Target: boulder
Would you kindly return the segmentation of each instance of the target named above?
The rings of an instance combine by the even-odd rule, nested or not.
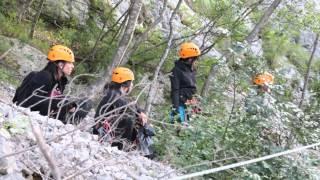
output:
[[[47,64],[46,55],[44,54],[39,50],[35,48],[16,39],[5,37],[0,35],[0,41],[9,42],[10,42],[12,50],[9,53],[4,59],[5,65],[10,69],[15,70],[18,72],[18,76],[22,77],[26,76],[29,72],[34,71],[39,71]]]
[[[8,174],[13,173],[16,168],[15,158],[12,155],[11,157],[3,158],[0,159],[0,176],[1,174],[5,175]],[[4,137],[0,135],[0,157],[13,152],[13,145],[9,140]]]
[[[16,173],[11,173],[4,176],[0,176],[0,180],[25,180],[25,178],[21,175],[23,174],[19,173],[15,172]]]
[[[86,21],[89,17],[90,0],[47,0],[44,6],[43,13],[44,14],[55,20],[59,22],[66,22],[71,20],[72,19],[77,20],[75,21],[81,25],[86,25]]]

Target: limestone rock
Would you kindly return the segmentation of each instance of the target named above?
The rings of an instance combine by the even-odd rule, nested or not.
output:
[[[88,12],[89,14],[90,1],[88,0],[47,0],[44,6],[44,11],[43,9],[44,14],[45,14],[55,20],[58,21],[62,22],[69,21],[72,19],[76,20],[79,24],[84,25],[85,25],[86,21],[89,17]]]

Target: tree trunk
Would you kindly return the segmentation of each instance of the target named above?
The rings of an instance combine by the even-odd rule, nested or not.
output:
[[[177,12],[183,0],[179,0],[170,18],[169,24],[170,28],[170,29],[167,46],[164,53],[161,58],[158,66],[157,67],[156,71],[155,71],[153,80],[150,86],[150,87],[147,100],[145,107],[146,114],[148,115],[151,109],[151,104],[152,106],[153,99],[156,95],[157,85],[157,81],[160,70],[163,64],[166,59],[171,48],[173,37],[173,25],[172,23],[173,19]]]
[[[207,78],[202,88],[201,92],[201,96],[205,97],[207,96],[210,89],[210,82],[214,77],[216,74],[216,73],[218,66],[219,65],[213,64],[211,68]],[[264,0],[259,0],[259,1],[251,5],[238,17],[232,25],[233,28],[230,29],[234,29],[239,25],[239,21],[240,22],[252,13],[254,9],[258,7],[263,1]],[[224,37],[219,37],[221,38],[217,38],[211,45],[204,49],[201,55],[201,56],[209,52],[215,45],[219,40],[223,38]],[[230,58],[226,55],[222,55],[221,59],[222,58],[225,57],[226,59]],[[262,27],[261,25],[260,28]],[[274,0],[276,1],[278,0]]]
[[[267,9],[264,13],[260,20],[259,21],[255,26],[254,28],[246,38],[245,40],[249,43],[252,43],[257,36],[260,31],[266,24],[275,10],[279,5],[280,4],[281,0],[274,0],[270,6]]]
[[[299,108],[301,108],[304,100],[306,91],[307,90],[309,75],[310,77],[310,72],[313,59],[314,59],[314,55],[316,51],[318,43],[319,38],[319,34],[316,34],[316,37],[313,44],[313,49],[310,57],[308,63],[307,70],[304,80],[304,84],[302,92],[301,99],[299,104]]]
[[[33,20],[30,33],[29,36],[29,38],[33,39],[33,37],[35,29],[37,23],[43,8],[43,6],[45,2],[45,0],[41,0],[39,6],[38,5],[38,10],[36,15]]]
[[[110,79],[112,71],[115,67],[121,64],[124,55],[127,50],[129,45],[130,45],[133,35],[134,31],[136,27],[137,20],[139,16],[142,5],[142,0],[133,0],[131,1],[132,5],[129,11],[129,16],[128,23],[127,23],[123,34],[120,41],[117,49],[114,55],[113,54],[112,62],[106,67],[104,72],[101,78],[97,80],[94,84],[90,86],[90,88],[92,92],[91,93],[94,98],[97,94],[97,91],[100,91],[106,82],[108,82]]]
[[[25,16],[28,11],[29,8],[33,2],[33,0],[21,0],[20,3],[19,11],[17,16],[18,22],[19,24]]]
[[[217,73],[218,67],[220,65],[216,64],[214,65],[212,65],[210,71],[206,80],[203,86],[201,91],[201,95],[202,97],[206,97],[208,94],[211,80],[215,77],[216,71]]]
[[[166,8],[168,0],[164,0],[162,9],[161,10],[159,17],[145,30],[142,34],[133,41],[133,45],[131,49],[128,50],[125,54],[123,58],[122,64],[126,64],[128,61],[129,57],[131,57],[132,53],[136,51],[141,43],[145,41],[148,37],[150,31],[151,31],[162,21],[164,12]]]
[[[76,65],[78,66],[87,61],[89,61],[93,62],[95,57],[96,53],[97,52],[99,43],[103,41],[106,36],[112,31],[114,30],[114,29],[125,16],[127,17],[128,13],[128,11],[126,11],[122,16],[118,18],[118,19],[113,25],[107,27],[107,24],[109,19],[108,17],[104,22],[102,27],[93,47],[86,57],[80,62]],[[119,1],[111,11],[107,17],[111,16],[111,13],[119,6],[122,1]],[[106,26],[108,29],[106,32],[105,30]],[[125,20],[123,21],[126,21],[126,17]]]

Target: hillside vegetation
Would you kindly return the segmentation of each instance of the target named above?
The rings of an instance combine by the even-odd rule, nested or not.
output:
[[[183,173],[192,173],[259,157],[318,142],[320,138],[319,124],[320,120],[320,52],[318,43],[320,15],[320,4],[316,1],[302,1],[280,0],[269,1],[259,0],[225,0],[221,1],[207,0],[185,0],[178,6],[180,0],[171,1],[141,0],[134,1],[124,0],[79,0],[75,1],[59,0],[1,0],[0,5],[0,78],[1,84],[9,84],[16,87],[28,71],[42,69],[41,59],[45,64],[45,56],[49,47],[54,44],[63,44],[70,47],[76,55],[76,70],[72,77],[82,74],[90,74],[94,76],[81,76],[76,79],[74,90],[81,93],[91,92],[86,87],[92,88],[95,82],[104,82],[110,79],[102,75],[114,62],[130,68],[135,72],[137,86],[131,95],[135,97],[139,95],[138,101],[143,108],[146,104],[150,87],[156,90],[152,100],[149,115],[157,134],[154,138],[155,160],[173,165]],[[177,57],[178,46],[185,41],[192,41],[199,45],[202,54],[197,65],[197,94],[201,103],[202,113],[192,115],[189,128],[183,128],[178,132],[179,124],[169,124],[169,115],[171,108],[169,74]],[[224,171],[203,176],[204,179],[320,179],[320,153],[316,150],[310,149],[299,153],[295,153]],[[138,19],[134,26],[134,32],[122,59],[116,58],[121,48],[121,40],[128,25],[131,3],[142,3]],[[268,71],[276,78],[271,88],[271,93],[259,94],[256,86],[252,84],[252,79],[255,74]],[[170,50],[163,64],[158,64],[167,48]],[[161,66],[154,84],[155,70]],[[172,31],[172,46],[167,46]],[[172,13],[176,10],[176,16],[170,21]],[[36,49],[26,50],[26,44]]]

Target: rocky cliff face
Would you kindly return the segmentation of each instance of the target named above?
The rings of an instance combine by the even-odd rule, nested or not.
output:
[[[57,21],[60,22],[71,21],[69,20],[73,19],[81,25],[85,25],[86,21],[89,17],[90,0],[86,0],[47,0],[44,5],[44,14]]]

